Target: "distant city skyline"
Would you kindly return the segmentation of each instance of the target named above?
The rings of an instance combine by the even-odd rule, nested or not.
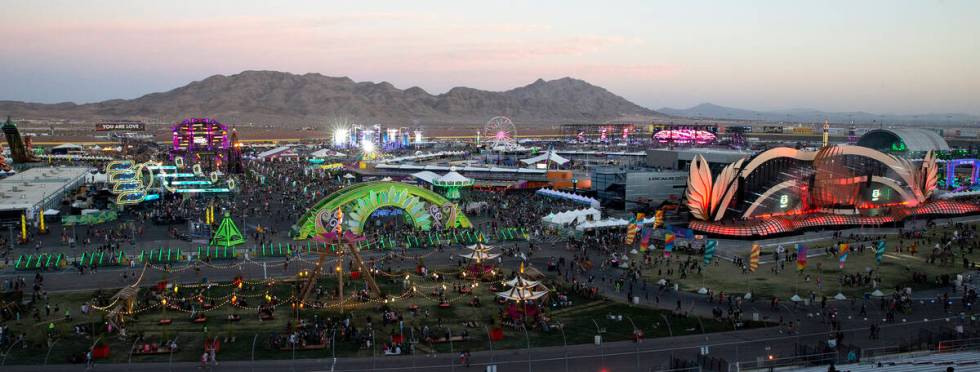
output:
[[[388,81],[402,90],[416,85],[434,94],[457,86],[498,91],[565,76],[583,79],[648,108],[687,108],[704,102],[761,111],[797,108],[903,114],[950,113],[980,114],[980,2],[976,1],[713,1],[627,1],[611,3],[576,1],[505,2],[430,1],[402,2],[226,1],[113,1],[84,2],[64,1],[28,2],[5,1],[0,16],[0,59],[0,100],[52,103],[68,101],[86,103],[169,90],[215,74],[233,74],[246,70],[271,70],[350,77],[355,80]]]

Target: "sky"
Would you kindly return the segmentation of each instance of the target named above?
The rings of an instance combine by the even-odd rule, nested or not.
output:
[[[642,106],[685,108],[704,102],[757,110],[800,108],[903,114],[945,112],[980,114],[980,1],[925,0],[703,1],[424,1],[175,1],[54,1],[0,0],[0,100],[43,102],[94,102],[169,90],[217,74],[232,74],[247,70],[271,70],[350,77],[358,81],[387,81],[402,89],[418,86],[432,93],[442,93],[457,85],[490,90],[505,90],[533,82],[571,76],[599,85]]]

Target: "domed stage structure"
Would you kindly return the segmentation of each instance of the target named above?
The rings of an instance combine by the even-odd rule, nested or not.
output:
[[[937,215],[946,216],[980,213],[980,205],[952,200],[940,200],[933,195],[940,175],[935,154],[929,150],[919,161],[896,156],[863,146],[838,145],[825,147],[817,151],[806,151],[783,147],[768,150],[747,159],[741,159],[727,166],[714,178],[706,160],[699,155],[692,161],[687,186],[686,201],[692,217],[689,227],[694,230],[718,236],[753,237],[790,233],[798,230],[823,227],[872,226],[899,222],[910,216]]]

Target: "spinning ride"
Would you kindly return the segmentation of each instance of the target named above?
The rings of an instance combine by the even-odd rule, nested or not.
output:
[[[526,277],[524,264],[522,262],[519,273],[512,279],[502,283],[511,288],[495,294],[508,301],[513,301],[524,306],[521,310],[522,314],[518,314],[518,310],[516,306],[509,307],[507,311],[514,318],[519,315],[523,315],[526,319],[534,316],[536,311],[529,313],[527,306],[528,301],[538,300],[548,294],[550,290],[538,281],[531,280]],[[533,306],[532,309],[537,309]]]
[[[493,247],[480,242],[466,248],[471,252],[459,255],[465,259],[470,260],[470,264],[468,265],[464,275],[471,275],[477,278],[492,278],[494,275],[494,265],[491,263],[485,263],[485,261],[490,261],[500,256],[500,253],[492,253]]]
[[[433,185],[444,189],[446,198],[452,200],[458,200],[460,197],[460,189],[464,187],[469,187],[474,184],[474,180],[466,177],[460,174],[453,169],[451,171],[442,176],[432,180]]]
[[[518,147],[516,141],[516,129],[514,124],[510,118],[503,116],[497,116],[488,120],[483,129],[483,136],[490,149],[497,151],[504,151]]]

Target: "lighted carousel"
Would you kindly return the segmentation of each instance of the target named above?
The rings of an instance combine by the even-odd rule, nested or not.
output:
[[[492,260],[496,259],[501,254],[493,252],[493,247],[479,242],[466,248],[470,252],[459,255],[463,258],[468,260],[469,262],[462,274],[463,276],[483,280],[491,280],[494,278],[496,271]]]
[[[458,200],[460,197],[460,189],[474,185],[474,180],[466,177],[455,171],[455,167],[451,167],[451,171],[440,177],[431,180],[433,185],[444,189],[446,198],[452,200]]]
[[[541,311],[538,305],[543,298],[551,291],[539,281],[529,279],[525,274],[525,268],[522,262],[519,272],[511,279],[502,283],[505,286],[510,288],[495,294],[504,302],[510,302],[505,313],[512,321],[533,319],[537,318]]]

